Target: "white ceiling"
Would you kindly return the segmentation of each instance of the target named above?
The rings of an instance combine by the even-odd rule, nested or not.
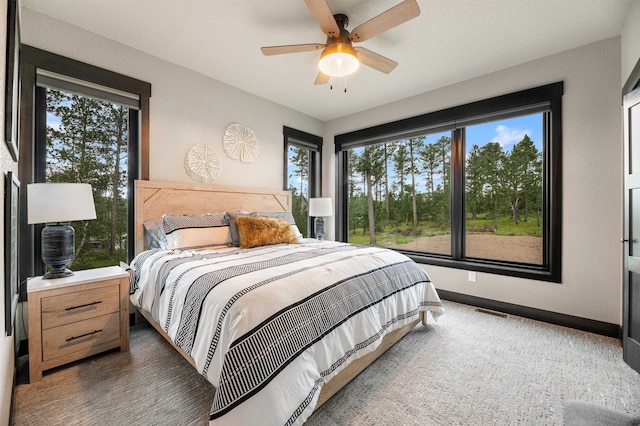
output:
[[[422,12],[418,17],[360,45],[399,62],[398,67],[388,75],[364,66],[346,80],[348,91],[344,94],[342,81],[334,82],[334,88],[314,85],[319,53],[311,52],[265,57],[260,52],[260,46],[287,44],[324,43],[326,39],[303,0],[20,0],[20,5],[193,70],[238,88],[325,121],[364,110],[596,41],[619,35],[632,0],[417,0]],[[345,13],[349,18],[349,30],[397,4],[401,0],[327,0],[332,13]]]

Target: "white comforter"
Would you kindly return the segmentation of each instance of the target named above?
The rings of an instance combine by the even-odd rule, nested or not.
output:
[[[131,299],[134,305],[150,313],[176,344],[192,357],[198,370],[216,387],[210,418],[210,425],[267,425],[302,424],[312,413],[322,386],[352,361],[376,349],[384,335],[416,319],[419,311],[431,311],[434,316],[443,312],[439,297],[424,271],[407,257],[387,249],[305,239],[304,244],[264,246],[252,249],[222,248],[193,251],[150,251],[140,254],[131,264],[135,273],[132,280]]]

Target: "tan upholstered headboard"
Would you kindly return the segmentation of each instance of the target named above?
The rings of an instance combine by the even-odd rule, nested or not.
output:
[[[216,213],[230,211],[291,211],[291,193],[288,191],[238,187],[230,187],[198,184],[137,180],[135,184],[135,254],[140,253],[144,248],[144,236],[143,225],[146,221],[161,218],[163,214],[170,214],[174,215]]]

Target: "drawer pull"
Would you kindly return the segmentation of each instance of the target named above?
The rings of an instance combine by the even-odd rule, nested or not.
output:
[[[69,311],[72,310],[86,307],[102,303],[102,301],[95,301],[93,302],[81,305],[69,307],[70,308],[65,308],[65,311]]]
[[[74,336],[67,339],[66,338],[66,342],[68,342],[84,337],[89,336],[94,334],[99,333],[103,331],[102,329],[98,330],[95,330],[91,332],[83,334],[78,336]]]

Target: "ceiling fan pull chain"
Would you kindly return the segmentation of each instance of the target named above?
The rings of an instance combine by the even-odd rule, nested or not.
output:
[[[345,75],[344,80],[344,93],[348,92],[347,91],[347,78]]]

